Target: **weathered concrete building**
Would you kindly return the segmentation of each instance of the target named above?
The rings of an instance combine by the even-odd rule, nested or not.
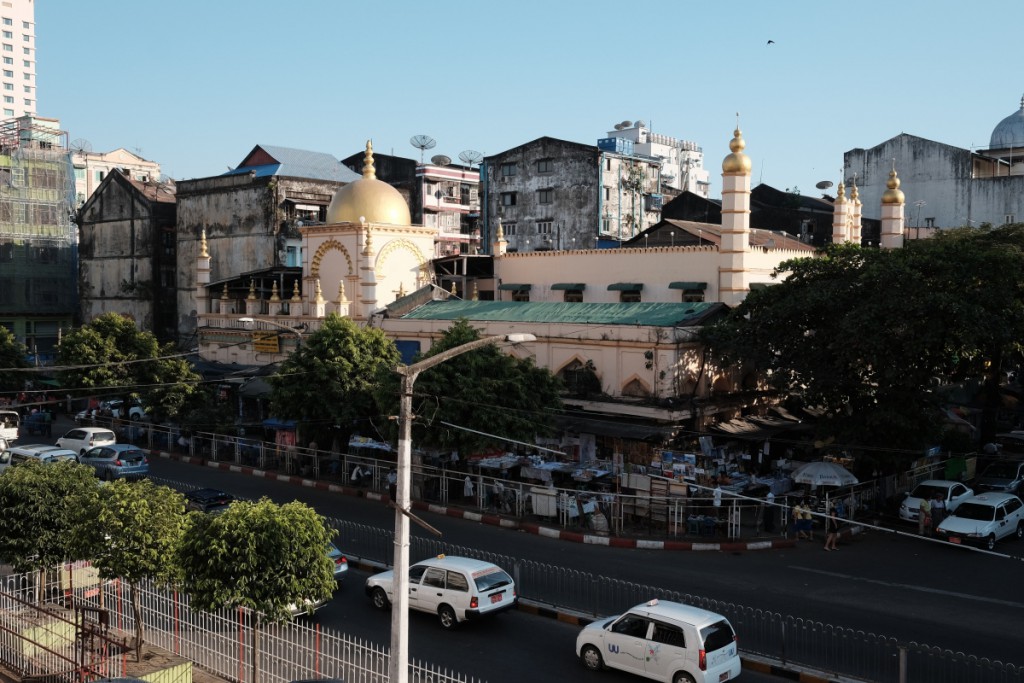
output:
[[[660,161],[615,150],[615,144],[625,151],[627,141],[613,138],[609,149],[547,137],[543,137],[484,159],[481,167],[483,232],[488,244],[493,240],[499,218],[511,252],[587,249],[620,244],[660,220]]]
[[[173,185],[135,180],[118,170],[112,170],[103,180],[78,212],[79,233],[79,302],[81,318],[85,323],[104,313],[116,312],[135,320],[139,330],[152,331],[161,342],[177,341],[176,236],[176,205]]]
[[[894,168],[900,170],[901,188],[906,196],[906,229],[908,238],[923,236],[933,229],[980,225],[986,222],[996,226],[1024,220],[1024,98],[1021,109],[1000,121],[993,130],[988,150],[973,151],[903,133],[868,149],[856,148],[844,154],[844,178],[850,183],[855,177],[865,209],[865,218],[880,219],[879,208],[890,171]]]
[[[328,205],[337,190],[359,177],[329,154],[262,145],[257,145],[236,168],[220,176],[184,181],[177,183],[177,245],[178,331],[179,343],[188,344],[195,334],[197,316],[195,263],[199,255],[200,236],[205,231],[211,256],[210,271],[213,282],[226,281],[232,297],[246,298],[253,279],[250,275],[276,269],[276,275],[259,278],[255,283],[259,298],[269,298],[273,283],[283,284],[282,269],[292,268],[300,274],[303,260],[301,227],[326,222]]]

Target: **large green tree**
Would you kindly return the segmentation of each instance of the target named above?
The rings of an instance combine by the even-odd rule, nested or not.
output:
[[[19,391],[23,390],[27,376],[22,372],[15,371],[16,369],[28,367],[27,350],[25,346],[17,341],[12,333],[5,327],[0,324],[0,397],[5,397],[13,400]]]
[[[120,480],[101,487],[99,495],[93,502],[93,507],[82,510],[77,534],[102,579],[119,578],[127,582],[131,590],[132,606],[136,628],[136,654],[138,658],[145,637],[138,583],[149,577],[164,585],[174,585],[180,579],[180,570],[175,559],[183,539],[187,521],[184,496],[171,488],[155,484],[149,480],[134,482]]]
[[[275,417],[300,421],[300,438],[326,443],[336,439],[339,448],[345,449],[353,432],[367,429],[368,421],[379,414],[374,395],[375,380],[382,370],[394,367],[399,361],[400,356],[393,342],[379,329],[359,326],[349,319],[332,314],[323,320],[320,329],[302,338],[302,345],[282,363],[277,374],[268,378],[272,388],[271,405]]]
[[[546,369],[537,367],[531,358],[518,358],[492,344],[454,357],[420,374],[415,384],[413,441],[419,446],[458,450],[465,455],[507,444],[511,440],[532,443],[536,436],[550,434],[554,417],[561,409],[561,381]],[[455,322],[426,354],[416,357],[415,362],[479,339],[481,334],[464,319]],[[398,413],[400,380],[396,373],[391,372],[381,378],[380,387],[381,404],[393,415]]]
[[[252,611],[254,622],[254,641],[252,650],[253,680],[260,680],[257,670],[261,627],[264,622],[276,623],[289,619],[293,606],[322,602],[330,598],[336,585],[333,574],[334,566],[326,551],[335,531],[328,528],[323,517],[310,507],[298,501],[279,505],[265,498],[257,502],[235,501],[223,513],[215,515],[194,512],[189,515],[190,524],[176,558],[183,572],[183,587],[197,607],[210,610],[226,607],[246,608]]]
[[[820,258],[795,259],[779,265],[779,273],[789,273],[778,285],[753,292],[722,321],[703,330],[703,338],[717,362],[756,372],[776,391],[825,410],[818,435],[846,445],[870,447],[880,454],[913,456],[940,439],[943,395],[936,387],[985,376],[992,382],[1005,354],[1018,352],[1024,329],[1024,227],[1017,225],[996,229],[962,229],[943,231],[933,239],[910,242],[901,250],[876,250],[846,245],[830,247]]]
[[[0,560],[9,564],[18,572],[36,571],[41,572],[67,561],[89,558],[92,549],[84,546],[76,533],[84,510],[93,509],[100,488],[91,468],[72,462],[50,464],[34,461],[28,461],[9,468],[0,477],[0,508],[3,512],[3,530],[0,534]]]
[[[81,395],[87,393],[125,400],[127,406],[130,397],[143,400],[154,419],[161,419],[177,415],[193,393],[200,378],[191,368],[188,362],[170,345],[161,346],[153,333],[139,331],[131,319],[116,313],[107,313],[94,318],[91,322],[64,335],[58,350],[58,364],[64,368],[60,374],[64,387],[78,390]]]

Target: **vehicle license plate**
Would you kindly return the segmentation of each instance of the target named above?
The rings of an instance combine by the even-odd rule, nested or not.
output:
[[[948,538],[950,542],[956,544],[960,544],[962,540],[958,537],[952,536]]]
[[[501,602],[503,598],[503,593],[499,593],[494,595],[490,596],[491,603],[496,603]]]
[[[720,683],[728,680],[730,675],[728,671],[720,674],[719,679]]]

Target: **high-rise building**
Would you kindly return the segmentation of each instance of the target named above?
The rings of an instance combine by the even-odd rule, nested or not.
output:
[[[0,118],[34,116],[37,110],[36,65],[36,45],[34,11],[36,0],[1,0],[0,6],[0,55],[2,59],[0,85],[3,100]]]

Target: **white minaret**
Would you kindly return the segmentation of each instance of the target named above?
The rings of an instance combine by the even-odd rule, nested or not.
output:
[[[856,183],[856,174],[854,176],[850,202],[851,206],[850,219],[850,241],[858,246],[862,245],[862,203],[859,197],[859,192]]]
[[[751,160],[741,151],[746,147],[738,125],[730,144],[731,154],[724,159],[722,165],[722,233],[719,255],[720,300],[730,306],[735,306],[742,302],[749,290],[746,256],[749,251],[749,228]]]
[[[848,231],[849,223],[849,209],[851,208],[847,201],[845,186],[841,178],[837,190],[836,200],[834,204],[833,225],[832,244],[840,244],[849,241],[849,235]]]
[[[904,244],[904,204],[905,200],[904,193],[898,189],[901,181],[898,179],[894,161],[893,168],[889,175],[887,183],[888,189],[883,193],[881,201],[881,217],[880,244],[881,248],[892,249],[902,248]]]
[[[360,284],[361,294],[359,303],[361,304],[359,314],[368,320],[377,306],[376,279],[374,267],[375,254],[372,243],[372,234],[370,225],[361,217],[360,221],[364,230],[364,246],[360,268],[361,280]]]

